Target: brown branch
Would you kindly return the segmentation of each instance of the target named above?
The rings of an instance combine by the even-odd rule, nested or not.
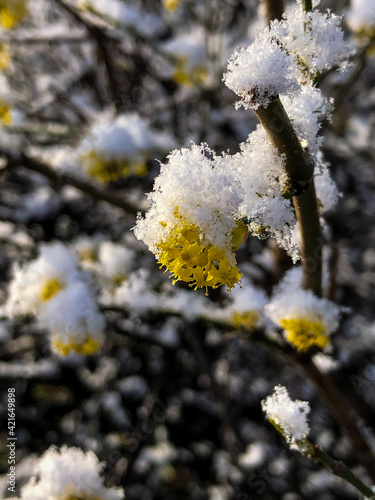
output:
[[[366,498],[370,500],[375,500],[375,494],[371,488],[361,481],[361,479],[348,468],[342,461],[338,461],[334,459],[324,451],[321,447],[308,441],[308,458],[320,463],[322,465],[328,469],[335,475],[353,486]]]
[[[282,19],[282,15],[284,11],[284,4],[283,0],[262,0],[265,8],[266,18],[268,24],[275,19],[280,20]]]
[[[314,166],[307,152],[303,149],[295,131],[278,96],[273,98],[267,107],[259,107],[255,113],[265,130],[269,138],[279,154],[285,158],[285,168],[293,195],[293,202],[301,235],[301,250],[303,274],[303,287],[311,290],[318,296],[322,296],[322,241],[318,208],[313,176]]]
[[[7,159],[8,167],[16,167],[21,166],[27,169],[39,173],[50,180],[53,183],[60,186],[69,185],[74,187],[97,200],[106,202],[121,209],[125,212],[130,214],[135,215],[144,211],[142,207],[136,205],[119,196],[118,194],[108,190],[100,188],[84,180],[78,178],[66,172],[57,172],[50,166],[35,158],[30,157],[23,153],[19,156],[12,156],[6,152],[1,154]]]

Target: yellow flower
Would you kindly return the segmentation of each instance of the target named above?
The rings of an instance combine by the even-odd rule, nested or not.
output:
[[[27,0],[0,0],[0,23],[4,29],[10,29],[21,22],[27,13],[28,12],[27,5]]]
[[[92,150],[81,156],[80,159],[85,169],[92,178],[102,183],[107,183],[116,181],[121,178],[125,178],[131,175],[144,176],[147,174],[147,166],[145,161],[133,161],[126,158],[120,159],[110,158],[106,158],[95,151]]]
[[[12,115],[11,108],[9,104],[6,100],[0,98],[0,119],[3,125],[5,126],[9,126],[12,122]]]
[[[78,256],[81,261],[92,262],[96,262],[98,259],[98,254],[96,249],[92,247],[88,247],[77,251]]]
[[[59,337],[55,336],[52,340],[52,345],[54,349],[64,356],[67,356],[70,352],[74,352],[80,355],[87,356],[91,355],[99,350],[102,344],[100,341],[96,340],[89,335],[87,335],[84,341],[79,343],[71,339],[67,342],[63,342]]]
[[[287,335],[287,340],[296,347],[298,351],[304,352],[314,345],[323,348],[329,343],[329,338],[326,334],[326,328],[321,319],[320,318],[300,317],[301,318],[281,319],[280,323]]]
[[[179,7],[180,1],[181,0],[162,0],[163,5],[165,9],[171,12],[173,12]]]
[[[49,279],[45,281],[41,294],[41,299],[46,302],[50,301],[55,295],[61,291],[64,287],[63,283],[60,280],[56,279]]]
[[[10,61],[10,56],[8,48],[8,45],[2,42],[0,42],[0,71],[1,71],[5,70],[8,66]]]
[[[193,88],[194,86],[198,86],[203,85],[208,75],[208,70],[205,66],[201,65],[195,66],[189,69],[188,66],[188,56],[179,56],[177,59],[177,63],[173,75],[173,80],[179,85],[184,85]]]
[[[254,329],[257,325],[260,318],[260,314],[256,311],[250,310],[248,311],[242,311],[244,312],[235,311],[232,316],[232,323],[235,328],[240,328],[242,327],[250,330]]]
[[[230,262],[225,251],[209,243],[203,243],[200,231],[197,225],[185,221],[178,213],[176,208],[175,215],[179,220],[174,227],[169,237],[158,245],[158,251],[157,255],[159,264],[171,272],[174,279],[173,284],[178,281],[182,281],[186,282],[195,289],[205,287],[207,296],[207,287],[216,288],[221,285],[226,285],[229,292],[241,278],[237,265]],[[234,232],[238,230],[239,225],[243,223],[238,223]],[[239,236],[235,234],[234,238],[236,242]],[[243,235],[243,226],[240,231]]]

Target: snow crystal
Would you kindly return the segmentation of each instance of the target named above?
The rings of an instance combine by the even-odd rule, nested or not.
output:
[[[299,448],[297,442],[305,439],[309,431],[309,426],[307,417],[310,410],[310,406],[308,402],[297,400],[293,401],[290,397],[286,388],[279,385],[274,388],[274,393],[262,401],[262,409],[266,414],[267,418],[274,421],[276,425],[280,427],[289,444],[293,447]]]
[[[36,473],[39,477],[33,476],[26,485],[22,488],[21,495],[21,500],[44,500],[48,498],[100,498],[100,500],[120,500],[124,499],[124,494],[122,488],[106,488],[103,484],[103,478],[100,476],[103,466],[93,452],[90,451],[85,453],[81,450],[77,448],[69,448],[64,446],[59,450],[52,446],[47,450],[38,461]]]
[[[97,305],[87,284],[81,281],[75,281],[49,301],[41,310],[39,314],[39,322],[41,326],[47,328],[50,334],[51,343],[54,350],[59,353],[65,355],[72,351],[85,355],[91,354],[97,350],[103,342],[103,333],[105,325],[105,321],[104,317],[100,312]]]
[[[37,259],[27,264],[23,267],[16,266],[14,270],[14,277],[9,286],[9,295],[6,307],[8,313],[11,317],[20,314],[34,314],[38,312],[43,303],[51,299],[53,295],[66,287],[69,282],[76,280],[79,273],[78,268],[78,260],[72,251],[59,242],[53,244],[41,246],[40,255]]]
[[[258,109],[259,106],[267,107],[272,98],[279,94],[292,95],[299,91],[298,72],[293,56],[282,50],[275,40],[270,37],[267,29],[260,33],[249,47],[237,49],[228,62],[228,70],[223,78],[224,84],[242,98],[236,106],[242,106],[246,108]]]
[[[301,0],[287,9],[281,21],[274,20],[271,25],[270,34],[277,39],[283,48],[290,53],[294,54],[302,72],[306,71],[312,76],[337,65],[342,71],[348,67],[348,57],[352,54],[353,50],[351,43],[344,40],[344,34],[340,26],[341,18],[329,11],[322,13],[315,7],[312,12],[305,13],[302,7]]]

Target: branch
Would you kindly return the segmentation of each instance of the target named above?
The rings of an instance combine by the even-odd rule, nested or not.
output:
[[[308,452],[307,457],[319,463],[331,471],[335,475],[341,478],[353,486],[368,499],[375,499],[375,495],[373,490],[360,480],[362,479],[357,476],[341,461],[337,461],[325,452],[322,449],[318,444],[314,446],[311,442],[306,440],[308,444]]]
[[[283,0],[262,0],[265,8],[266,18],[268,24],[275,19],[280,20],[282,19],[282,15],[284,11],[284,4]]]
[[[14,36],[7,38],[1,38],[0,41],[2,43],[9,43],[12,45],[22,45],[45,44],[71,44],[90,43],[90,39],[85,36],[81,35],[46,35],[30,34],[28,33],[22,36]]]
[[[347,436],[351,443],[354,455],[360,464],[364,467],[372,481],[375,482],[375,458],[371,449],[367,442],[362,430],[358,422],[358,416],[352,405],[344,394],[335,383],[331,375],[321,371],[311,358],[312,354],[304,353],[299,353],[288,345],[275,342],[269,342],[265,335],[258,331],[258,335],[255,340],[274,352],[280,358],[284,359],[289,366],[291,362],[302,368],[307,378],[314,384],[319,396],[324,403],[330,413],[339,426],[342,434]]]
[[[2,152],[1,154],[6,157],[8,164],[7,166],[11,168],[21,166],[27,169],[39,173],[50,180],[51,182],[61,186],[68,185],[72,186],[89,195],[97,200],[105,201],[113,206],[120,208],[125,212],[134,215],[144,212],[143,208],[134,204],[119,196],[114,192],[104,189],[99,188],[88,182],[75,177],[68,173],[64,172],[57,172],[50,166],[35,158],[32,158],[23,153],[18,157]]]
[[[294,194],[293,202],[301,235],[301,247],[303,278],[302,284],[304,288],[312,290],[319,298],[322,294],[322,241],[318,207],[313,176],[314,166],[307,153],[303,148],[278,96],[273,98],[267,107],[259,107],[255,113],[275,148],[285,159],[285,169],[289,178],[290,186]]]
[[[302,5],[304,12],[311,12],[312,10],[312,0],[302,0]]]
[[[340,477],[353,486],[362,494],[367,498],[371,500],[375,500],[375,492],[368,486],[357,476],[341,461],[337,461],[325,452],[323,450],[320,445],[315,445],[306,438],[301,439],[296,441],[296,445],[301,453],[305,454],[308,458],[320,463],[322,465],[335,475]],[[277,424],[274,420],[270,418],[269,421],[276,430],[285,437],[287,436],[281,426]]]
[[[303,369],[308,377],[314,384],[320,397],[325,403],[330,412],[340,427],[344,434],[346,434],[352,443],[354,454],[358,460],[366,469],[373,482],[375,482],[375,458],[358,423],[358,416],[345,396],[334,382],[330,374],[321,372],[313,360],[309,357],[295,352],[293,356]]]

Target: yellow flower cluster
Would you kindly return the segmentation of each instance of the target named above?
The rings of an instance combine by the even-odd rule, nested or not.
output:
[[[91,355],[96,352],[101,348],[102,343],[94,339],[88,335],[83,343],[77,343],[72,340],[68,342],[62,342],[57,336],[52,340],[52,344],[53,348],[59,352],[64,356],[67,356],[70,352],[74,352],[78,354],[83,356],[87,356]]]
[[[256,311],[250,310],[248,311],[242,311],[244,312],[235,311],[232,316],[232,324],[234,328],[244,328],[250,330],[255,329],[260,319],[260,314]]]
[[[329,343],[329,338],[326,334],[326,328],[322,321],[318,318],[300,317],[301,318],[285,319],[281,319],[280,323],[287,335],[287,340],[296,347],[297,350],[301,352],[305,352],[314,345],[323,348]]]
[[[102,183],[114,182],[121,178],[125,178],[131,175],[144,176],[147,174],[147,166],[145,162],[137,161],[132,161],[126,158],[121,159],[109,158],[111,159],[106,158],[95,151],[92,150],[82,155],[80,159],[85,169],[92,178]]]
[[[6,126],[10,125],[12,122],[12,116],[11,107],[7,101],[1,98],[0,99],[0,120],[3,125]]]
[[[201,65],[195,66],[189,69],[188,66],[188,56],[179,56],[177,59],[177,63],[173,75],[173,80],[179,85],[184,85],[193,88],[194,86],[198,86],[203,85],[208,75],[208,70],[205,66]]]
[[[64,287],[60,280],[56,279],[49,279],[45,281],[45,282],[40,295],[42,300],[46,302],[50,301],[55,295],[61,291]]]
[[[162,2],[165,9],[169,11],[169,12],[173,12],[179,7],[180,1],[181,0],[163,0]]]
[[[158,263],[166,267],[171,273],[174,278],[173,285],[178,281],[182,281],[186,282],[195,289],[205,287],[207,292],[208,287],[216,288],[222,285],[226,285],[229,292],[241,278],[237,265],[232,265],[226,255],[225,250],[210,244],[203,244],[200,231],[197,225],[186,222],[182,217],[177,215],[180,219],[180,223],[176,225],[172,233],[169,238],[158,245]],[[232,246],[234,250],[238,248],[237,242],[242,238],[243,242],[248,231],[245,224],[238,222],[232,238]]]
[[[0,23],[4,29],[10,29],[20,23],[28,12],[27,5],[27,0],[0,0]]]

